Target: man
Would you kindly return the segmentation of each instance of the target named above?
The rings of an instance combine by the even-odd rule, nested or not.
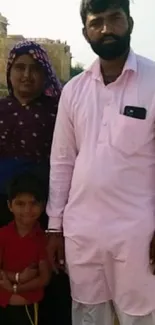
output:
[[[49,249],[52,265],[63,264],[63,234],[65,239],[65,257],[70,279],[73,303],[73,325],[89,324],[94,325],[113,325],[113,310],[115,309],[121,325],[155,325],[155,279],[153,274],[155,258],[155,248],[153,235],[155,227],[155,78],[155,64],[148,60],[135,54],[130,48],[130,38],[133,27],[133,21],[130,15],[129,0],[82,0],[81,7],[81,15],[83,23],[83,34],[98,58],[90,68],[75,78],[65,86],[60,101],[51,157],[50,192],[47,210],[49,217],[49,226],[50,236]]]

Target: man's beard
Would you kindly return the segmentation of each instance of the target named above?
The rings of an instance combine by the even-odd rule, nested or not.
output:
[[[114,34],[110,34],[103,36],[103,38],[98,41],[91,41],[89,38],[89,43],[94,52],[101,58],[104,60],[113,60],[121,56],[129,51],[130,45],[131,34],[129,30],[122,36],[119,36]],[[109,38],[114,39],[114,41],[109,43],[104,43],[104,39],[105,40]]]

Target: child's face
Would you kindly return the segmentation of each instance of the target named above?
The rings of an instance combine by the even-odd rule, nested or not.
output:
[[[19,194],[11,201],[13,202],[9,203],[9,208],[10,210],[13,214],[16,222],[20,225],[30,227],[34,225],[39,217],[40,217],[43,211],[44,206],[43,202],[38,202],[33,195],[25,193],[21,193],[23,194]]]

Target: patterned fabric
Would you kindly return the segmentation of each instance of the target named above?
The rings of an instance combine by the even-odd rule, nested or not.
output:
[[[0,100],[0,159],[12,158],[19,159],[27,159],[41,161],[47,161],[49,157],[57,111],[58,100],[47,96],[42,96],[42,97],[32,102],[28,105],[22,107],[22,106],[14,97],[10,97]]]
[[[35,60],[42,66],[45,72],[46,79],[45,84],[44,94],[49,96],[56,97],[60,95],[61,87],[61,85],[57,78],[53,69],[49,61],[46,51],[38,44],[32,41],[23,41],[16,44],[13,48],[10,53],[8,60],[7,69],[7,78],[8,90],[10,95],[13,95],[13,91],[12,86],[10,80],[10,71],[13,63],[16,57],[26,54],[30,54],[33,58]]]

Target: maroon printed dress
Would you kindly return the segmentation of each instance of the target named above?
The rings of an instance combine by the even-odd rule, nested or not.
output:
[[[10,179],[17,173],[29,170],[36,173],[45,181],[47,190],[48,192],[49,164],[49,158],[53,134],[57,111],[58,100],[46,96],[42,96],[28,105],[23,106],[14,98],[9,97],[0,100],[0,207],[1,211],[5,211],[6,201],[6,186]],[[10,219],[9,211],[6,216],[6,213],[0,215],[0,226],[6,224]]]

